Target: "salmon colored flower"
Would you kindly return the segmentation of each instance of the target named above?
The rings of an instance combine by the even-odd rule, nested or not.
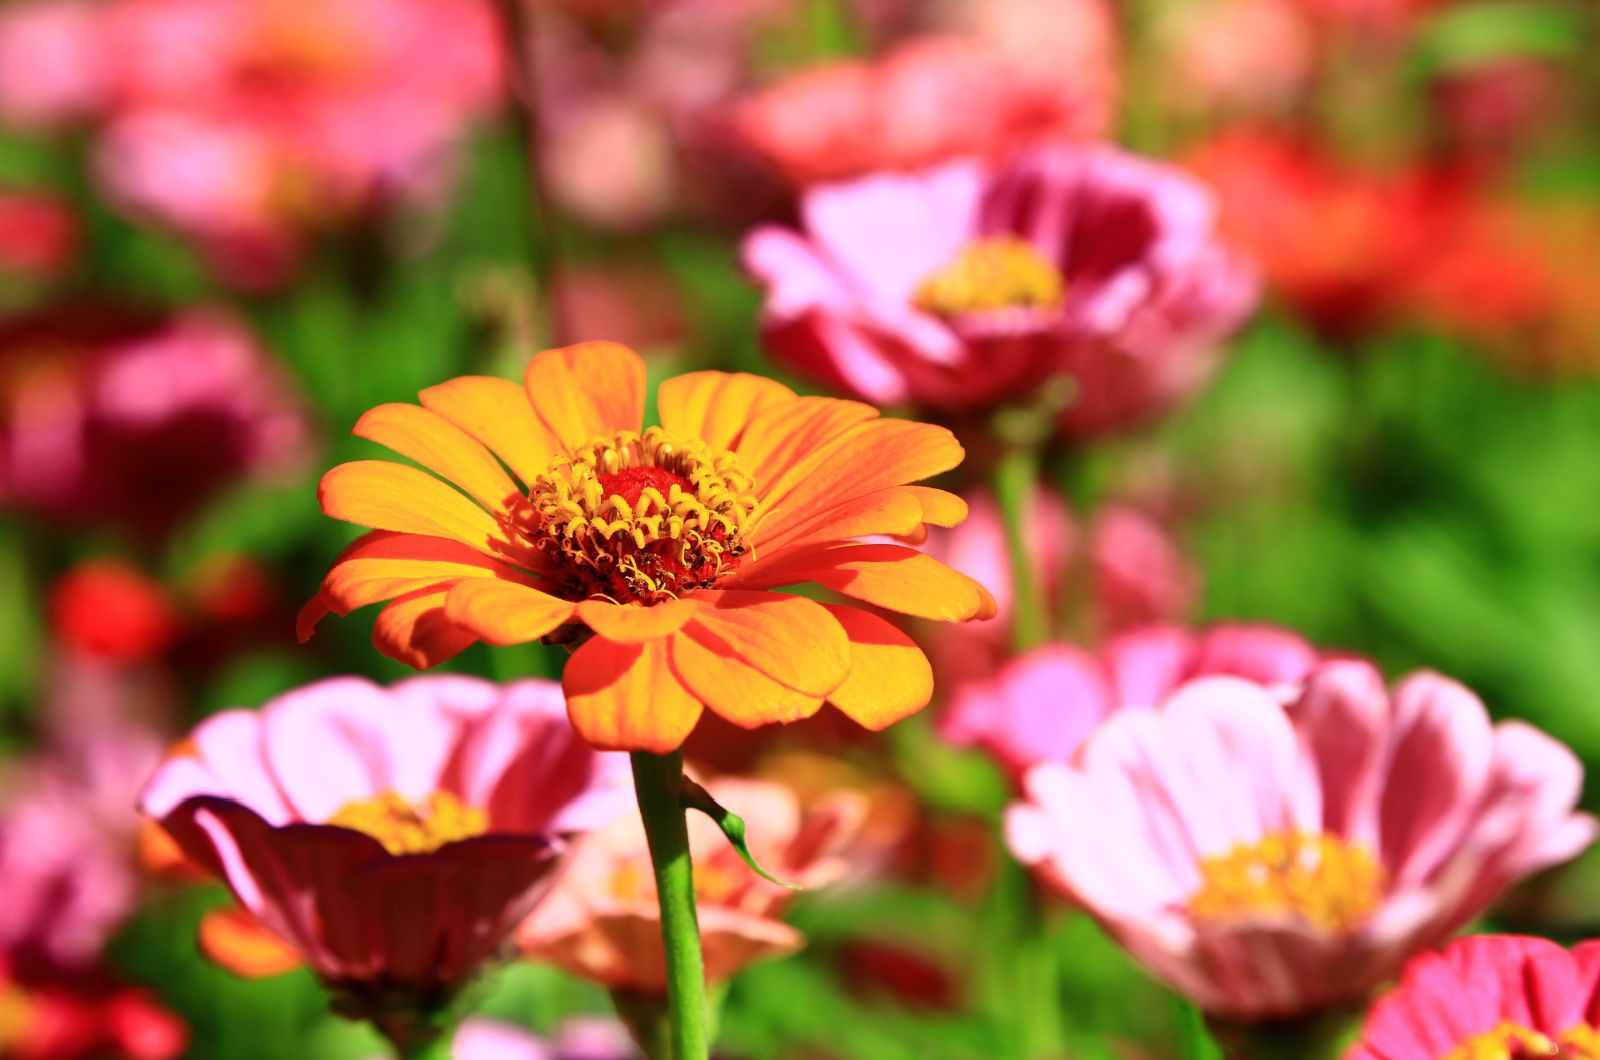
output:
[[[660,916],[645,832],[637,817],[623,817],[608,828],[579,840],[551,896],[521,925],[516,936],[524,956],[547,962],[611,989],[643,994],[663,994],[666,988]],[[725,980],[750,963],[790,954],[803,946],[803,936],[776,918],[793,893],[750,872],[708,816],[689,815],[690,852],[694,865],[699,924],[708,981]],[[755,860],[780,879],[808,889],[843,877],[847,865],[836,855],[860,825],[862,802],[848,796],[828,800],[803,813],[796,795],[778,783],[727,778],[707,785],[717,802],[759,826],[750,830],[749,845]]]
[[[1439,953],[1428,953],[1411,961],[1399,986],[1373,1006],[1360,1041],[1347,1055],[1346,1060],[1496,1060],[1515,1057],[1556,1057],[1585,1060],[1600,1056],[1600,941],[1583,942],[1569,951],[1543,938],[1486,935],[1459,939]]]
[[[52,196],[36,192],[10,189],[0,186],[0,276],[44,280],[58,275],[69,263],[77,248],[79,236],[77,219],[64,202]]]
[[[145,990],[120,984],[98,969],[86,973],[82,968],[69,975],[22,970],[0,954],[0,1054],[11,1060],[172,1060],[184,1054],[189,1043],[188,1029],[178,1017],[160,1006]]]
[[[205,949],[264,972],[292,966],[285,949],[305,963],[359,1015],[369,1004],[439,1004],[497,952],[509,933],[544,894],[569,835],[606,824],[632,803],[625,759],[592,752],[564,724],[560,690],[551,682],[527,681],[500,686],[472,678],[430,675],[383,688],[356,677],[325,680],[281,696],[257,712],[230,710],[209,718],[155,774],[141,800],[141,810],[160,821],[188,856],[225,882],[243,910],[206,921],[201,936]],[[257,924],[276,937],[276,950],[258,937]]]
[[[382,652],[418,668],[436,665],[479,639],[496,646],[536,640],[579,644],[563,674],[570,718],[584,740],[599,748],[666,752],[681,746],[705,707],[746,728],[811,716],[827,701],[867,728],[881,728],[925,706],[933,690],[928,661],[908,637],[874,613],[771,590],[811,583],[861,602],[929,619],[962,620],[993,614],[993,601],[982,587],[905,545],[859,542],[869,535],[920,536],[926,523],[953,524],[965,516],[965,503],[943,491],[908,484],[955,467],[964,451],[944,428],[881,418],[868,405],[800,396],[770,379],[705,371],[668,380],[659,389],[660,426],[644,428],[644,362],[627,347],[599,342],[546,351],[531,360],[523,387],[500,379],[465,376],[421,392],[422,407],[386,404],[364,415],[354,430],[435,472],[375,459],[339,465],[323,478],[319,497],[328,515],[373,528],[341,555],[301,617],[302,638],[323,615],[386,600],[373,636]]]
[[[104,559],[86,562],[65,573],[51,588],[49,602],[53,633],[67,648],[90,657],[114,663],[130,663],[153,658],[166,649],[178,635],[178,616],[172,600],[162,585],[129,563]]]
[[[1305,1016],[1361,1000],[1414,953],[1436,944],[1484,910],[1511,882],[1580,853],[1596,836],[1595,819],[1575,811],[1583,769],[1569,749],[1519,721],[1492,725],[1483,704],[1466,688],[1432,673],[1414,674],[1389,691],[1365,662],[1326,663],[1301,684],[1275,687],[1237,678],[1206,678],[1185,684],[1156,710],[1124,711],[1103,724],[1069,764],[1045,763],[1027,772],[1026,799],[1007,811],[1007,839],[1014,854],[1065,895],[1082,904],[1151,971],[1216,1017],[1244,1022]]]
[[[1069,762],[1085,739],[1102,723],[1119,711],[1151,709],[1185,682],[1204,676],[1231,675],[1269,686],[1302,681],[1319,662],[1319,653],[1295,632],[1270,626],[1229,622],[1199,632],[1172,626],[1146,627],[1113,637],[1098,655],[1067,643],[1049,644],[1007,662],[989,678],[963,685],[952,699],[940,723],[940,735],[957,746],[979,746],[1018,780],[1038,762]]]

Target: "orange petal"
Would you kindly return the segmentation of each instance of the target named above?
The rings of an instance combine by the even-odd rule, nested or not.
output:
[[[698,606],[693,620],[686,628],[701,644],[734,656],[776,681],[811,696],[826,696],[843,682],[849,671],[849,643],[838,623],[817,602],[791,594],[716,590],[698,593],[689,598]]]
[[[568,661],[563,676],[569,719],[581,738],[597,749],[667,753],[678,748],[694,728],[703,706],[683,685],[669,663],[667,641],[657,640],[639,644],[618,644],[596,636],[578,650]]]
[[[337,558],[323,582],[321,598],[326,607],[343,615],[353,609],[443,583],[447,585],[464,578],[495,578],[527,584],[533,579],[460,543],[441,538],[374,530],[358,539]]]
[[[302,962],[297,952],[287,943],[263,926],[245,909],[234,906],[208,912],[201,920],[198,931],[198,947],[208,959],[229,971],[244,978],[253,979],[275,976],[298,968]]]
[[[459,541],[489,555],[503,554],[510,546],[495,518],[450,486],[420,469],[385,461],[363,460],[338,465],[324,475],[318,493],[324,512],[334,518],[375,529],[445,538]]]
[[[952,621],[992,618],[996,610],[994,599],[978,582],[909,547],[886,544],[847,544],[806,547],[735,572],[723,583],[743,589],[766,589],[812,582],[856,599],[897,612],[935,620]]]
[[[299,643],[305,644],[314,636],[316,627],[324,617],[333,612],[323,592],[319,591],[303,605],[296,617],[296,635]]]
[[[846,631],[850,641],[851,669],[846,681],[829,696],[829,701],[857,723],[873,731],[878,731],[920,710],[930,702],[934,688],[932,669],[922,650],[909,636],[881,617],[853,607],[824,605]]]
[[[793,463],[820,448],[853,426],[877,418],[877,410],[867,404],[822,397],[801,397],[791,402],[774,404],[755,415],[735,449],[747,470],[762,487],[778,479]]]
[[[499,463],[484,446],[439,414],[412,404],[385,404],[369,410],[357,422],[352,433],[375,442],[411,459],[463,489],[493,511],[506,510],[509,501],[521,497],[521,492]]]
[[[691,629],[671,640],[671,659],[677,674],[689,691],[719,715],[740,727],[755,728],[766,724],[791,722],[813,715],[824,701],[797,691],[768,677],[728,652],[726,645],[698,629]]]
[[[612,641],[627,643],[641,642],[671,635],[683,626],[694,615],[695,607],[688,600],[671,600],[648,607],[635,604],[618,604],[601,600],[587,600],[576,605],[576,615],[598,635]]]
[[[917,497],[923,508],[923,522],[940,527],[954,527],[965,521],[969,513],[968,503],[962,498],[945,490],[923,486],[906,486],[905,489]]]
[[[909,421],[880,419],[858,424],[819,449],[798,460],[776,480],[760,482],[765,513],[761,519],[762,533],[776,536],[823,505],[835,505],[852,498],[925,479],[958,465],[965,453],[953,434],[941,427]]]
[[[859,537],[878,535],[906,536],[916,533],[923,527],[924,511],[920,500],[908,491],[911,487],[895,487],[848,500],[802,520],[763,521],[750,537],[751,548],[758,557],[773,551],[797,547],[816,542],[837,542]]]
[[[474,634],[450,620],[445,611],[446,592],[423,590],[394,600],[378,614],[374,625],[373,642],[381,653],[416,669],[427,669],[449,660],[476,641]]]
[[[527,393],[540,420],[566,448],[575,448],[601,436],[642,429],[645,394],[645,366],[639,355],[627,347],[611,342],[591,342],[540,352],[528,364],[525,380]]]
[[[533,588],[511,582],[491,579],[470,579],[459,582],[449,591],[446,609],[451,619],[488,643],[502,646],[537,640],[572,619],[576,605]]]
[[[530,483],[547,470],[558,448],[556,441],[538,420],[524,388],[508,380],[483,376],[468,376],[456,378],[423,390],[419,396],[424,407],[439,414],[488,448],[525,483]]]
[[[728,450],[734,447],[753,416],[762,409],[796,399],[793,391],[774,380],[754,375],[707,371],[686,374],[666,380],[658,389],[659,418],[663,428],[679,439],[698,438],[714,449]]]

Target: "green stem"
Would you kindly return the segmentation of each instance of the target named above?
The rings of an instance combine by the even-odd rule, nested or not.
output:
[[[1012,640],[1014,649],[1020,654],[1044,642],[1050,632],[1045,602],[1028,554],[1029,507],[1037,489],[1040,467],[1040,453],[1037,445],[1019,444],[1013,446],[1001,457],[994,470],[994,489],[1004,522],[1013,596]]]
[[[393,1019],[375,1019],[372,1024],[390,1041],[396,1060],[452,1060],[452,1030],[427,1021],[408,1018]]]
[[[661,755],[635,751],[631,756],[637,798],[647,838],[658,894],[665,958],[672,1045],[672,1057],[655,1057],[651,1060],[707,1060],[709,1053],[709,1018],[685,812],[681,799],[682,752]]]

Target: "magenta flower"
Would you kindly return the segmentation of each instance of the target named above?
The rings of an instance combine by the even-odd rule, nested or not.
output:
[[[1050,145],[1027,151],[991,173],[974,163],[956,162],[909,175],[879,175],[811,189],[801,201],[803,232],[764,226],[746,238],[744,264],[768,291],[762,322],[764,342],[781,361],[829,385],[881,405],[911,402],[946,410],[980,410],[998,403],[1025,401],[1043,380],[1066,374],[1077,384],[1062,427],[1077,437],[1126,428],[1162,412],[1199,387],[1214,367],[1216,343],[1239,324],[1254,304],[1257,285],[1245,266],[1216,240],[1212,199],[1200,184],[1176,169],[1101,146]]]
[[[464,1021],[452,1038],[450,1051],[455,1060],[636,1060],[640,1055],[623,1026],[613,1020],[594,1018],[575,1018],[564,1021],[558,1028],[553,1039],[544,1039],[521,1027],[481,1017],[471,1017]]]
[[[1347,1055],[1346,1060],[1422,1060],[1557,1056],[1579,1059],[1600,1055],[1600,940],[1581,943],[1570,951],[1542,938],[1491,935],[1458,939],[1439,953],[1426,953],[1409,963],[1400,986],[1373,1006],[1360,1042]]]
[[[64,309],[16,320],[0,329],[0,503],[33,511],[59,522],[95,525],[113,523],[144,539],[160,538],[241,477],[287,470],[303,454],[309,433],[303,412],[285,374],[240,326],[225,316],[200,310],[155,321]]]
[[[1582,779],[1581,763],[1564,746],[1519,721],[1492,726],[1484,706],[1468,689],[1432,673],[1414,674],[1389,692],[1369,664],[1342,660],[1321,665],[1300,685],[1275,686],[1238,678],[1206,678],[1185,684],[1156,710],[1124,711],[1109,720],[1084,744],[1071,764],[1044,763],[1027,772],[1025,798],[1006,813],[1007,840],[1015,855],[1061,893],[1084,906],[1153,973],[1216,1017],[1247,1021],[1301,1016],[1360,1000],[1415,953],[1437,943],[1485,909],[1508,884],[1583,851],[1596,835],[1595,819],[1574,811]]]
[[[189,856],[223,880],[246,911],[293,949],[339,995],[360,1007],[386,998],[407,1004],[438,1003],[498,952],[509,932],[545,894],[568,835],[603,826],[632,804],[626,757],[593,752],[571,733],[559,685],[534,679],[503,686],[463,676],[423,676],[384,689],[358,677],[325,680],[279,697],[258,712],[228,711],[208,719],[192,735],[189,752],[167,759],[145,790],[141,809],[158,820]]]
[[[1037,762],[1068,762],[1086,738],[1104,721],[1119,711],[1153,708],[1182,683],[1202,676],[1233,675],[1268,686],[1300,682],[1318,665],[1319,653],[1295,632],[1266,625],[1220,624],[1200,632],[1166,625],[1136,629],[1114,637],[1098,655],[1069,644],[1050,644],[1008,662],[989,678],[966,684],[956,692],[940,722],[940,735],[957,746],[979,746],[1019,780]]]

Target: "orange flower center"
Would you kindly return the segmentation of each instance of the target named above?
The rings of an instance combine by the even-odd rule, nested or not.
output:
[[[747,550],[740,538],[759,510],[752,480],[731,452],[712,452],[698,440],[679,442],[657,426],[640,433],[626,432],[596,440],[555,460],[549,470],[531,484],[526,507],[516,518],[522,534],[553,561],[561,577],[556,590],[570,600],[601,598],[623,603],[653,604],[713,585],[720,576],[736,567]]]
[[[1537,1057],[1560,1057],[1575,1060],[1597,1060],[1600,1056],[1600,1030],[1586,1025],[1578,1025],[1564,1032],[1557,1041],[1536,1030],[1508,1021],[1502,1021],[1490,1031],[1464,1041],[1440,1060],[1525,1060]]]
[[[1053,309],[1061,306],[1065,295],[1065,279],[1055,265],[1019,236],[1003,236],[969,242],[955,259],[925,278],[912,296],[916,307],[932,314],[949,315],[1017,308]]]
[[[244,78],[266,85],[335,84],[358,77],[370,61],[363,29],[321,0],[271,0],[260,6],[245,34],[244,48],[238,59],[238,73]]]
[[[352,829],[373,837],[391,853],[396,855],[429,853],[449,843],[484,834],[487,830],[487,815],[483,810],[466,804],[449,792],[437,791],[415,803],[392,791],[344,804],[326,823]]]
[[[1327,934],[1347,933],[1362,924],[1381,900],[1385,878],[1383,868],[1365,847],[1351,844],[1337,836],[1293,831],[1268,836],[1255,844],[1242,844],[1224,854],[1204,858],[1199,866],[1203,883],[1188,901],[1188,910],[1195,918],[1226,921],[1293,918]]]
[[[8,1055],[13,1048],[20,1045],[27,1036],[35,1018],[35,1004],[24,989],[13,984],[0,983],[0,1055]]]

